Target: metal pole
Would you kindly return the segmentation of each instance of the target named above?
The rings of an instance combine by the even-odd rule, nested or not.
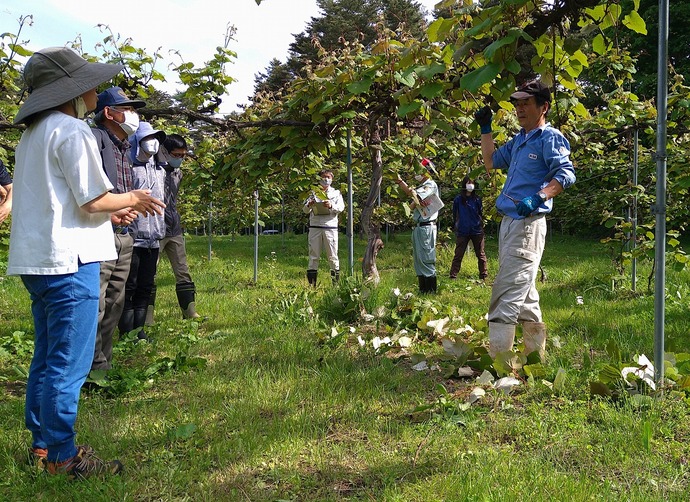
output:
[[[213,179],[210,182],[210,189],[211,195],[209,199],[209,204],[208,227],[208,261],[211,262],[212,252],[212,228],[213,198],[213,187],[212,189]]]
[[[258,281],[258,253],[259,241],[258,237],[259,233],[259,194],[258,190],[255,190],[253,195],[254,197],[254,259],[254,274],[253,281],[256,285]]]
[[[669,4],[669,0],[659,0],[658,72],[657,101],[657,114],[658,122],[657,126],[656,177],[657,182],[656,191],[656,203],[653,209],[656,215],[655,234],[655,261],[656,265],[655,288],[654,353],[655,376],[659,385],[663,384],[664,376],[664,334],[665,312],[665,250],[666,228],[665,216],[666,210],[666,182],[667,152],[666,154],[668,93],[667,84]]]
[[[284,199],[284,195],[285,194],[281,193],[281,245],[283,250],[285,247],[285,240],[284,236],[285,232],[285,212]]]
[[[351,132],[349,128],[347,131],[347,154],[346,159],[348,174],[347,173],[348,195],[348,217],[347,226],[348,248],[348,263],[351,277],[354,274],[354,248],[353,201],[352,161],[351,152]]]
[[[632,216],[631,220],[632,226],[632,236],[631,249],[633,254],[632,263],[632,291],[636,292],[636,287],[637,260],[635,256],[636,244],[636,240],[637,220],[638,216],[637,212],[638,208],[638,202],[637,191],[633,198]],[[639,165],[638,161],[639,151],[639,130],[635,128],[634,135],[633,179],[633,186],[637,188],[638,182],[638,177]]]

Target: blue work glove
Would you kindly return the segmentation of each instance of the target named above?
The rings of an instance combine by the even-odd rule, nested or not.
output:
[[[492,131],[491,123],[493,114],[491,108],[487,105],[477,111],[474,115],[476,122],[480,125],[480,130],[482,134],[491,133]]]
[[[521,216],[526,217],[536,210],[543,202],[541,198],[538,194],[531,195],[533,196],[526,197],[519,202],[516,206],[517,213]]]

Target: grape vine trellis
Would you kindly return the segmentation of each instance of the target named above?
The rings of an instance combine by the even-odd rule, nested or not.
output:
[[[132,93],[146,98],[152,104],[144,115],[161,127],[192,136],[199,168],[190,170],[185,194],[196,194],[184,209],[192,222],[199,211],[194,205],[213,197],[215,208],[227,206],[223,201],[234,201],[224,213],[225,228],[238,228],[248,223],[251,192],[258,188],[267,195],[268,202],[280,200],[279,194],[290,194],[285,203],[297,205],[320,167],[336,167],[345,156],[345,130],[353,131],[355,187],[367,187],[356,199],[355,213],[369,241],[362,271],[375,277],[381,222],[404,223],[399,191],[388,180],[421,156],[433,157],[440,171],[440,186],[456,188],[458,172],[475,172],[479,162],[476,126],[471,119],[474,109],[488,101],[496,111],[496,141],[505,141],[516,127],[508,97],[518,81],[536,74],[556,88],[553,119],[571,139],[580,182],[560,198],[556,215],[567,226],[599,221],[602,206],[629,195],[630,187],[600,174],[613,165],[618,172],[626,170],[626,144],[614,135],[626,127],[637,127],[655,120],[653,106],[625,89],[634,76],[634,60],[615,38],[621,29],[645,33],[645,24],[637,12],[638,1],[627,11],[616,1],[588,0],[569,1],[513,0],[476,4],[469,0],[445,0],[436,6],[443,15],[430,23],[421,39],[377,25],[378,38],[370,47],[348,42],[335,52],[321,51],[319,59],[279,94],[261,94],[242,113],[222,118],[213,113],[226,86],[232,84],[227,65],[236,55],[227,47],[234,34],[230,26],[224,42],[204,66],[196,67],[180,58],[173,65],[187,88],[174,97],[162,96],[154,88],[162,76],[154,67],[165,57],[160,50],[151,56],[103,28],[107,35],[91,59],[124,62],[130,70],[116,82]],[[671,84],[669,130],[674,133],[669,175],[672,182],[669,212],[671,227],[682,231],[689,212],[683,204],[690,181],[681,166],[686,163],[687,134],[680,126],[686,121],[690,104],[688,89],[678,76]],[[12,152],[20,131],[11,125],[21,93],[18,56],[30,54],[15,35],[5,33],[1,46],[0,157],[12,165]],[[499,188],[500,176],[484,188],[488,205]],[[591,204],[581,204],[583,190],[602,194]],[[643,145],[650,146],[654,133],[651,127],[641,129]],[[214,179],[214,193],[209,191],[209,181]]]

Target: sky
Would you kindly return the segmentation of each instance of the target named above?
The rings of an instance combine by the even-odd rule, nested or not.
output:
[[[200,65],[212,58],[217,46],[223,46],[227,25],[234,25],[237,30],[228,48],[238,54],[228,73],[238,81],[231,84],[220,108],[221,113],[235,112],[237,103],[246,103],[253,90],[255,73],[263,72],[274,57],[285,62],[290,44],[294,39],[293,35],[302,32],[311,18],[319,15],[316,0],[264,0],[259,7],[254,0],[161,0],[149,1],[119,0],[108,4],[108,9],[100,8],[107,3],[78,0],[1,0],[0,5],[0,33],[17,33],[19,16],[33,14],[33,25],[24,27],[19,37],[31,51],[52,46],[61,46],[81,36],[84,52],[96,53],[94,46],[109,33],[98,29],[97,24],[108,25],[113,33],[120,35],[122,39],[132,38],[132,45],[145,49],[149,54],[161,47],[160,52],[166,59],[156,68],[165,74],[168,64],[181,61],[169,51],[178,50],[185,60]],[[160,86],[162,90],[172,93],[180,85],[173,80]],[[417,0],[430,12],[437,0]]]

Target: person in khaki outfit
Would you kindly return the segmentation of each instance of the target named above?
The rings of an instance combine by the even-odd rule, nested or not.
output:
[[[512,351],[517,323],[522,325],[524,347],[527,354],[537,351],[543,361],[546,341],[546,327],[543,321],[535,281],[545,244],[546,228],[545,215],[553,209],[553,198],[575,182],[574,168],[570,158],[570,145],[562,133],[547,123],[546,116],[550,108],[551,96],[549,88],[539,80],[524,83],[511,96],[521,129],[512,139],[497,149],[494,144],[491,126],[492,111],[487,105],[475,113],[475,118],[481,129],[481,151],[487,174],[492,169],[507,169],[507,178],[495,205],[502,216],[499,235],[499,270],[493,284],[488,317],[489,323],[489,353],[494,359],[498,352]]]
[[[187,154],[188,148],[186,140],[178,134],[168,134],[157,156],[158,162],[165,171],[164,200],[166,205],[165,212],[165,237],[160,242],[159,259],[163,252],[167,255],[176,280],[176,294],[183,318],[189,319],[201,317],[196,311],[196,289],[188,267],[184,234],[180,216],[177,207],[177,202],[180,186],[183,176],[181,165]],[[146,325],[152,325],[154,321],[154,312],[157,287],[154,283],[149,302],[146,320]]]
[[[344,201],[340,191],[332,187],[333,175],[332,170],[322,170],[319,174],[320,178],[319,182],[326,196],[326,200],[320,201],[313,195],[306,200],[303,206],[303,212],[309,215],[309,260],[307,272],[307,278],[310,285],[316,287],[319,261],[321,254],[325,251],[330,264],[331,277],[334,282],[339,279],[338,236],[338,216],[344,209]]]

